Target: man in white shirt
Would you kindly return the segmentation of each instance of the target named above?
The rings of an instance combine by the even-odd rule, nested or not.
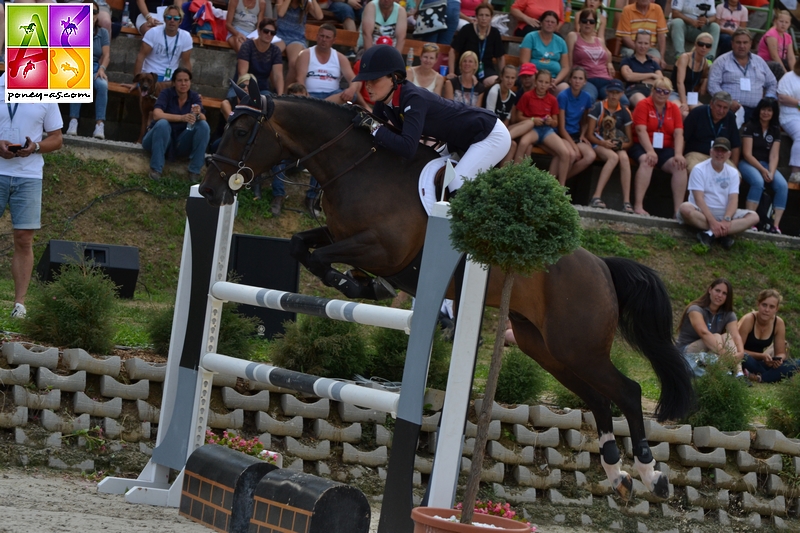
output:
[[[738,208],[739,174],[736,168],[726,164],[731,154],[731,144],[727,138],[719,137],[714,140],[710,159],[697,164],[692,171],[689,180],[689,201],[682,203],[677,214],[679,222],[699,228],[697,239],[709,248],[716,237],[725,250],[730,249],[734,243],[733,235],[744,231],[756,225],[759,221],[759,216],[753,211]]]
[[[300,53],[296,66],[297,77],[296,82],[303,84],[311,97],[330,101],[339,104],[353,101],[360,87],[360,83],[351,83],[355,75],[349,62],[343,54],[332,48],[335,41],[336,29],[332,24],[326,23],[321,25],[318,31],[316,45]],[[348,88],[343,91],[340,86],[342,77],[349,83]]]
[[[692,43],[701,33],[708,32],[713,38],[711,50],[708,59],[716,57],[720,31],[719,25],[716,21],[716,7],[713,0],[672,0],[672,18],[668,24],[669,30],[676,56],[678,57],[685,52],[685,43],[688,38]]]
[[[190,59],[193,43],[191,34],[179,28],[182,15],[180,9],[176,6],[169,6],[164,13],[164,24],[156,26],[147,32],[142,39],[140,50],[135,63],[134,75],[144,72],[158,74],[159,81],[170,80],[174,71],[181,66],[191,71],[191,63]]]
[[[11,213],[14,248],[11,268],[15,291],[15,305],[10,316],[24,319],[26,312],[24,303],[32,272],[34,260],[32,243],[35,230],[40,229],[42,182],[44,161],[42,154],[58,150],[62,145],[62,131],[63,123],[57,104],[27,104],[7,103],[4,97],[6,78],[4,73],[0,78],[0,159],[0,217],[8,206]],[[48,137],[43,138],[44,131]]]

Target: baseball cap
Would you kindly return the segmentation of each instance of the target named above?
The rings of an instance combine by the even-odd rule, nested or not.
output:
[[[714,141],[713,146],[712,144],[712,149],[717,148],[723,148],[727,151],[731,152],[731,144],[728,138],[721,137],[717,137]]]
[[[623,92],[624,90],[622,83],[618,80],[614,79],[607,84],[605,88],[606,92],[612,91],[616,91]]]
[[[387,36],[380,36],[377,40],[375,44],[378,45],[386,45],[393,46],[393,41],[391,37]]]
[[[520,67],[519,76],[525,75],[529,75],[534,76],[537,72],[536,66],[532,63],[525,63]]]

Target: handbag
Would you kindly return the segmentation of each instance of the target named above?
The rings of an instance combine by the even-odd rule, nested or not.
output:
[[[414,35],[422,35],[442,30],[447,28],[446,12],[447,10],[447,0],[435,0],[427,2],[420,6],[416,19]]]

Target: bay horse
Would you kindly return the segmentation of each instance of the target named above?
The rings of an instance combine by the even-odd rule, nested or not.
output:
[[[242,185],[285,159],[302,163],[319,182],[323,190],[322,204],[328,226],[297,233],[291,240],[291,254],[326,284],[340,289],[347,297],[376,299],[394,296],[385,283],[335,271],[330,264],[342,263],[385,278],[396,287],[414,295],[416,282],[404,272],[419,259],[428,221],[418,195],[418,176],[425,165],[439,154],[422,144],[411,161],[373,144],[373,138],[366,130],[354,129],[352,122],[356,109],[301,97],[270,98],[259,94],[253,82],[248,95],[241,91],[240,102],[228,123],[217,153],[212,156],[199,190],[213,207],[230,203]],[[615,491],[625,499],[632,497],[632,477],[621,469],[620,454],[614,438],[610,402],[615,402],[628,420],[637,469],[646,488],[661,499],[668,496],[668,478],[657,469],[645,436],[640,386],[612,366],[610,352],[618,326],[624,338],[650,361],[661,383],[661,396],[656,411],[658,421],[681,419],[694,401],[689,369],[673,342],[671,304],[663,283],[652,270],[633,261],[617,258],[600,258],[581,248],[550,266],[549,272],[516,277],[510,305],[510,321],[519,347],[586,403],[596,420],[603,467]],[[491,269],[486,305],[498,307],[503,277],[499,269]]]

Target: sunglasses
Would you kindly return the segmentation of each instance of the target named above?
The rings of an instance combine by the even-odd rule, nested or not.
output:
[[[697,45],[698,46],[709,49],[712,47],[712,43],[704,42],[698,42]]]
[[[668,89],[664,88],[657,88],[653,90],[658,94],[666,96],[667,96],[672,92]]]
[[[593,19],[580,19],[580,22],[583,24],[595,24],[597,20]]]
[[[276,30],[274,30],[266,28],[262,28],[261,32],[268,35],[274,35],[276,34]]]
[[[182,16],[180,15],[165,15],[164,18],[165,21],[180,21],[182,18]]]

